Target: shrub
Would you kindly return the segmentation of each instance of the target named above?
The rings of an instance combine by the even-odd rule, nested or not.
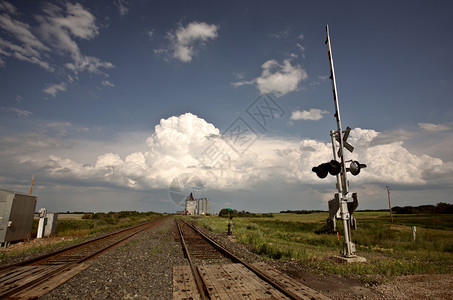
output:
[[[254,230],[258,229],[258,228],[257,224],[253,223],[248,223],[246,226],[247,229],[250,230]]]

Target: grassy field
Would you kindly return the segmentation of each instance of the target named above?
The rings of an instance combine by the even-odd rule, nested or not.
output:
[[[110,232],[120,228],[124,228],[155,219],[161,216],[162,214],[151,212],[143,213],[132,211],[123,211],[121,212],[100,213],[88,214],[59,214],[58,219],[55,236],[60,237],[69,237],[90,236],[105,232]],[[33,232],[37,231],[38,220],[35,221]]]
[[[66,214],[59,214],[58,217],[59,220],[80,220],[87,214],[70,214],[64,213]]]
[[[233,219],[234,229],[234,236],[237,241],[248,246],[254,252],[270,259],[290,259],[300,261],[320,273],[339,274],[355,277],[368,282],[374,282],[390,278],[395,275],[442,273],[453,273],[453,215],[394,215],[394,220],[392,224],[388,212],[356,212],[355,217],[358,223],[358,229],[352,232],[352,241],[356,244],[357,254],[366,258],[368,262],[359,264],[349,264],[337,263],[331,258],[335,255],[341,254],[344,237],[341,222],[337,220],[337,228],[339,232],[339,240],[336,234],[327,233],[326,226],[327,213],[295,214],[290,213],[274,214],[274,217],[263,218],[238,217]],[[216,233],[227,231],[228,219],[215,216],[194,219],[201,225]],[[416,226],[416,241],[413,241],[412,230],[411,226]]]

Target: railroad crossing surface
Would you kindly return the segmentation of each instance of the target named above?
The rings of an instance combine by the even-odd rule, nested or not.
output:
[[[241,264],[237,263],[231,264],[209,265],[197,267],[208,292],[209,299],[292,299],[274,288],[268,283],[257,276]],[[314,290],[308,287],[301,282],[296,280],[264,263],[255,263],[254,266],[258,268],[270,277],[278,279],[279,283],[285,288],[289,290],[301,299],[329,299],[329,298]],[[173,300],[192,299],[200,299],[200,295],[194,282],[193,276],[189,266],[177,266],[173,268]]]
[[[88,260],[76,262],[78,254],[74,252],[65,255],[58,260],[48,259],[46,264],[12,266],[0,265],[0,292],[5,295],[5,286],[22,286],[14,296],[18,299],[34,299],[38,297],[45,300],[66,299],[274,299],[328,299],[325,294],[331,287],[316,290],[262,262],[250,253],[241,253],[241,258],[230,257],[227,250],[220,252],[202,238],[188,225],[184,225],[182,230],[186,237],[186,243],[194,269],[190,266],[187,255],[184,251],[174,218],[167,218],[160,224],[142,232],[114,247]],[[44,276],[60,268],[64,260],[72,263],[56,276]],[[43,282],[36,286],[27,284],[34,277],[45,278]],[[193,269],[199,278],[203,295],[197,285]],[[350,289],[348,293],[358,295],[358,289]],[[242,252],[235,248],[234,253]],[[240,261],[247,258],[248,263]],[[316,281],[323,285],[323,281]]]
[[[177,266],[173,268],[173,300],[196,299],[303,299],[329,299],[329,298],[263,262],[250,264],[233,254],[197,229],[194,225],[184,221],[177,221],[177,225],[184,251],[189,262],[189,266]],[[204,254],[208,254],[205,258],[212,258],[212,249],[232,261],[228,263],[208,264],[203,263]],[[207,249],[204,253],[198,250]],[[196,258],[192,258],[193,253]]]

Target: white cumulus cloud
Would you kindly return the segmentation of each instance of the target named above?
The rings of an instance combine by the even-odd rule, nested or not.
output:
[[[108,80],[104,80],[103,82],[102,80],[102,86],[109,87],[115,87],[115,85],[109,81]]]
[[[257,86],[261,93],[273,93],[278,96],[281,96],[293,91],[297,90],[299,83],[307,78],[307,73],[298,65],[293,66],[289,60],[286,60],[281,64],[274,60],[269,60],[261,66],[263,70],[261,76],[256,79]]]
[[[250,81],[245,81],[233,82],[232,85],[237,87],[244,85],[255,84],[261,94],[272,93],[278,97],[297,90],[301,81],[306,80],[308,76],[305,70],[300,65],[292,65],[290,59],[287,59],[281,64],[275,60],[269,60],[262,64],[262,72],[260,76]]]
[[[61,82],[63,83],[56,84],[52,84],[47,87],[44,90],[43,88],[43,92],[52,96],[55,97],[58,92],[62,91],[66,91],[67,88],[65,83]]]
[[[167,189],[173,180],[182,174],[196,174],[207,189],[249,190],[259,186],[271,187],[322,185],[335,183],[335,177],[331,176],[322,180],[311,171],[312,167],[333,159],[331,143],[309,139],[300,140],[275,137],[263,137],[257,140],[241,155],[237,155],[223,139],[218,128],[193,114],[187,113],[163,119],[155,127],[154,133],[146,139],[146,150],[121,155],[114,152],[102,154],[95,158],[94,163],[80,162],[52,154],[44,160],[41,155],[20,156],[23,163],[31,163],[47,173],[50,178],[82,181],[104,185],[132,188],[137,190],[158,189]],[[453,163],[427,155],[416,155],[403,146],[403,142],[396,141],[373,146],[373,140],[379,137],[380,133],[375,130],[356,128],[351,131],[349,141],[355,148],[353,153],[346,152],[346,160],[357,160],[368,165],[357,177],[349,176],[356,185],[396,184],[412,186],[441,185],[449,185],[453,176]]]
[[[293,111],[291,114],[291,120],[310,120],[315,121],[319,120],[323,118],[323,115],[328,113],[328,111],[314,108],[311,109],[307,111],[306,110],[302,111]]]
[[[171,42],[171,46],[173,53],[173,57],[183,62],[190,62],[195,54],[202,48],[205,46],[208,41],[216,38],[218,34],[218,26],[212,24],[208,24],[204,22],[190,22],[186,27],[180,26],[176,31],[172,33],[168,33],[169,38]]]
[[[438,132],[451,130],[452,128],[451,126],[444,124],[423,123],[418,123],[419,127],[424,130],[430,132]]]
[[[240,156],[233,151],[217,127],[194,114],[185,114],[161,119],[152,133],[136,135],[132,140],[122,138],[105,141],[76,141],[71,134],[75,129],[68,123],[52,123],[38,133],[4,136],[0,140],[5,149],[0,156],[0,161],[5,169],[23,173],[22,178],[38,169],[40,181],[46,183],[46,189],[99,190],[114,188],[115,193],[122,191],[134,191],[147,194],[166,193],[167,200],[170,186],[175,179],[187,176],[197,176],[197,180],[208,191],[225,193],[241,199],[241,195],[259,195],[252,204],[265,207],[267,202],[282,199],[288,205],[307,205],[311,201],[328,201],[335,191],[336,178],[332,175],[320,180],[312,170],[313,166],[332,160],[332,147],[329,141],[272,136],[262,136],[256,140]],[[348,175],[351,191],[360,192],[362,203],[381,200],[378,194],[381,190],[385,201],[385,185],[391,185],[401,196],[404,191],[408,197],[399,201],[409,203],[415,200],[410,196],[420,190],[419,201],[434,191],[439,191],[436,197],[448,195],[453,188],[453,162],[450,155],[440,158],[436,156],[415,152],[396,136],[393,140],[379,137],[386,134],[370,129],[354,128],[348,140],[355,148],[353,153],[346,152],[346,161],[356,160],[367,165],[358,176]]]

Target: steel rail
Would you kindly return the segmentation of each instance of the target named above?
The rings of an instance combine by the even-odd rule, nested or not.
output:
[[[186,221],[180,220],[193,229],[198,233],[207,241],[219,251],[229,258],[234,262],[237,262],[243,265],[262,279],[270,284],[275,288],[284,294],[292,299],[302,300],[302,298],[290,291],[286,290],[284,286],[277,282],[272,278],[268,276],[250,264],[246,262],[242,259],[235,255],[206,235],[200,231],[194,226]]]
[[[29,265],[34,264],[47,259],[64,253],[69,251],[95,242],[104,239],[117,235],[124,232],[132,230],[141,226],[144,226],[150,223],[158,220],[154,220],[149,222],[148,222],[137,225],[106,234],[102,236],[74,245],[65,248],[46,254],[33,258],[20,262],[5,266],[0,267],[0,271],[14,267]]]
[[[189,262],[192,272],[194,276],[196,285],[199,292],[202,300],[208,300],[208,298],[205,291],[203,287],[203,284],[200,276],[192,261],[188,248],[185,242],[183,233],[180,224],[175,220],[179,233],[181,242],[183,246],[183,249]]]
[[[140,229],[140,230],[129,235],[119,240],[112,244],[107,246],[100,250],[76,261],[77,264],[86,261],[95,257],[112,248],[120,244],[126,240],[142,232],[160,224],[165,218],[161,218],[161,219],[154,220],[144,224],[140,224],[145,228]],[[140,227],[140,225],[139,226],[135,226],[129,229],[132,229],[130,230]]]
[[[67,263],[62,264],[61,266],[52,271],[45,274],[26,284],[0,292],[0,298],[5,298],[10,297],[28,287],[37,286],[43,282],[74,266],[93,258],[127,240],[141,232],[160,224],[165,219],[163,218],[134,226],[112,233],[103,236],[89,241],[85,242],[48,254],[16,264],[8,266],[8,268],[18,267],[28,265],[35,265],[40,261],[47,261],[50,257],[62,255],[62,253],[82,247],[119,234],[136,229],[136,228],[143,227],[143,228],[130,234],[125,237],[95,251],[77,260]]]

